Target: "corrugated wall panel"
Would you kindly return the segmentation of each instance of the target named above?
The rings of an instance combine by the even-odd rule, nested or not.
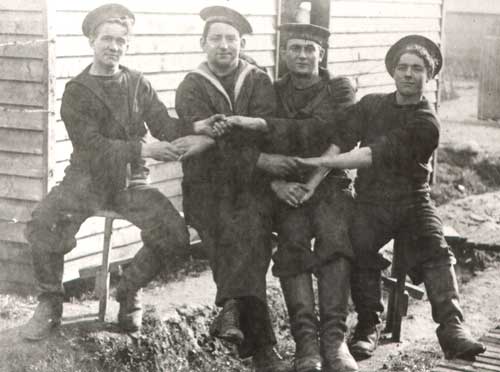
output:
[[[405,35],[413,33],[423,35],[439,43],[441,39],[442,0],[332,0],[330,27],[332,31],[328,56],[329,60],[329,67],[335,74],[349,76],[357,85],[359,98],[368,93],[381,92],[390,92],[394,90],[394,83],[385,70],[384,58],[389,46]],[[431,82],[427,89],[426,96],[432,103],[437,101],[437,82]]]
[[[122,0],[121,3],[129,7],[136,14],[136,23],[129,50],[123,61],[124,65],[142,71],[149,80],[171,112],[174,112],[175,90],[188,71],[193,69],[205,58],[199,44],[203,23],[198,14],[203,7],[216,4],[214,1],[200,0],[173,3],[169,2]],[[96,0],[81,2],[72,2],[55,0],[57,42],[56,46],[57,64],[57,80],[55,88],[56,108],[56,142],[54,176],[55,181],[63,178],[72,148],[60,116],[60,106],[65,84],[85,67],[92,62],[93,53],[86,38],[81,35],[81,22],[88,11],[107,2]],[[250,2],[243,0],[219,1],[219,3],[233,7],[247,16],[254,29],[254,34],[248,37],[245,51],[262,66],[268,68],[270,74],[274,73],[276,40],[275,29],[277,6],[277,0]],[[103,227],[102,219],[95,218],[85,222],[78,234],[78,247],[66,256],[67,264],[65,280],[74,279],[80,265],[95,264],[99,262]],[[167,195],[175,206],[180,209],[182,200],[180,182],[183,174],[179,163],[162,163],[152,161],[150,165],[151,173],[151,182]],[[119,233],[113,236],[113,246],[121,246],[121,256],[135,252],[139,238],[138,231],[135,227],[116,221],[115,228]]]
[[[47,85],[46,62],[48,44],[45,28],[44,0],[27,0],[23,1],[3,0],[0,5],[0,13],[2,20],[0,24],[0,202],[0,290],[17,290],[31,287],[33,279],[30,264],[29,251],[23,235],[25,223],[35,205],[44,195],[47,173],[44,166],[45,132],[47,116]]]

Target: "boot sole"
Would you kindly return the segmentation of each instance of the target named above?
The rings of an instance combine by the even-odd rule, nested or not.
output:
[[[364,350],[358,350],[355,348],[350,348],[350,352],[354,359],[357,361],[365,360],[371,358],[373,355],[373,351],[371,352]]]
[[[60,326],[61,322],[59,321],[60,322],[55,322],[48,328],[47,332],[44,332],[44,333],[37,336],[25,333],[22,331],[20,331],[21,336],[24,340],[32,342],[35,342],[43,340],[51,336]]]
[[[242,344],[244,340],[244,336],[242,332],[238,330],[237,332],[231,333],[228,332],[224,334],[213,334],[213,336],[220,339],[225,341],[236,345],[240,345]]]
[[[460,359],[468,361],[474,361],[476,356],[486,351],[486,349],[483,345],[483,347],[477,346],[478,347],[473,347],[467,350],[459,352],[460,353],[449,352],[445,352],[445,358],[448,359]]]

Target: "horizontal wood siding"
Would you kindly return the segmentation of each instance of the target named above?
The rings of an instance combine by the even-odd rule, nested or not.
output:
[[[442,0],[332,0],[330,9],[331,13],[330,28],[332,33],[328,55],[329,67],[335,74],[349,76],[358,88],[358,99],[367,94],[377,92],[390,92],[394,90],[394,82],[385,69],[384,58],[388,49],[395,41],[408,34],[421,34],[439,43],[441,39],[441,22]],[[432,102],[436,102],[437,82],[431,82],[427,88],[426,96]]]
[[[136,23],[129,50],[123,61],[124,65],[141,71],[148,78],[171,113],[175,115],[175,91],[187,72],[192,70],[205,58],[199,43],[203,25],[198,13],[202,8],[217,3],[213,1],[160,2],[155,0],[138,1],[124,0],[119,2],[130,8],[136,14]],[[68,165],[72,147],[60,116],[61,97],[67,82],[92,62],[93,50],[89,47],[88,40],[81,34],[81,23],[88,11],[106,2],[93,0],[82,2],[56,0],[56,30],[57,79],[55,88],[56,106],[56,142],[54,180],[61,180]],[[275,28],[277,5],[276,0],[252,2],[242,0],[232,1],[230,5],[225,1],[218,2],[233,7],[247,16],[254,29],[254,34],[247,37],[246,52],[261,65],[269,69],[270,74],[274,73],[275,57]],[[99,264],[101,255],[103,223],[102,218],[92,218],[85,222],[78,234],[78,247],[66,256],[65,281],[77,278],[79,267]],[[163,163],[152,161],[149,165],[151,172],[151,182],[170,198],[175,207],[181,210],[182,202],[181,187],[182,171],[179,163]],[[112,239],[113,250],[112,257],[130,255],[140,248],[140,239],[139,230],[126,221],[116,221],[114,225],[115,232]]]
[[[29,251],[23,235],[24,226],[37,202],[44,196],[45,182],[47,174],[44,165],[44,140],[47,114],[47,93],[46,55],[49,42],[46,37],[43,0],[3,0],[0,4],[0,87],[0,290],[15,290],[32,288],[33,281]]]

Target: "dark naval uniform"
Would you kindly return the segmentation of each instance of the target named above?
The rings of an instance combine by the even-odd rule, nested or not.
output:
[[[357,265],[362,268],[380,267],[383,262],[378,255],[378,250],[395,236],[396,232],[409,234],[413,243],[405,253],[406,264],[411,271],[413,279],[418,283],[423,280],[418,268],[423,264],[430,265],[437,261],[450,264],[454,262],[453,256],[443,236],[441,221],[430,198],[429,178],[432,170],[430,159],[439,142],[439,122],[429,102],[425,99],[414,105],[397,105],[395,93],[390,94],[376,94],[366,96],[349,111],[351,144],[361,141],[361,147],[368,146],[372,151],[373,163],[371,167],[359,170],[355,185],[357,197],[357,208],[351,230],[351,235],[357,256]]]
[[[352,142],[361,141],[361,145],[370,147],[372,155],[372,167],[359,170],[355,185],[357,200],[350,235],[356,258],[356,264],[352,277],[352,296],[358,316],[358,324],[352,340],[351,353],[360,358],[370,356],[376,346],[378,338],[377,325],[380,321],[380,314],[384,308],[381,300],[380,281],[380,270],[387,265],[378,252],[390,239],[401,237],[406,239],[402,255],[410,276],[416,284],[424,282],[432,308],[433,320],[440,324],[436,332],[446,358],[468,358],[484,351],[484,347],[475,341],[462,325],[464,318],[459,302],[458,287],[453,267],[455,259],[443,236],[442,223],[430,198],[429,180],[431,171],[430,159],[439,142],[439,121],[429,102],[424,97],[419,103],[411,105],[397,105],[395,93],[389,94],[375,94],[366,96],[347,112],[350,117]]]
[[[267,177],[255,167],[264,138],[259,134],[251,131],[234,129],[231,133],[216,140],[216,146],[200,155],[183,163],[183,203],[187,223],[198,231],[210,257],[210,262],[217,288],[216,304],[221,305],[228,299],[242,299],[245,303],[242,310],[240,322],[245,338],[239,352],[242,357],[252,355],[256,348],[276,343],[267,310],[265,278],[271,255],[271,201]],[[210,71],[206,62],[196,70],[188,74],[177,90],[176,109],[179,116],[188,124],[215,114],[240,115],[255,117],[268,117],[275,113],[275,97],[271,82],[267,74],[252,64],[240,60],[237,70],[225,77],[219,79]]]
[[[98,210],[104,208],[113,209],[140,228],[144,246],[137,254],[132,264],[133,271],[128,270],[123,274],[137,284],[144,285],[162,269],[165,260],[171,255],[182,252],[189,244],[189,236],[184,221],[167,198],[157,189],[147,185],[148,170],[140,155],[141,145],[147,131],[145,123],[154,137],[160,140],[171,141],[179,136],[180,126],[178,120],[169,117],[166,107],[158,98],[150,84],[140,73],[122,67],[119,73],[110,77],[90,76],[88,67],[67,84],[62,100],[61,115],[73,146],[70,164],[66,169],[64,178],[60,184],[54,187],[33,212],[32,219],[27,225],[26,236],[31,245],[33,253],[34,272],[42,294],[63,294],[62,282],[64,255],[76,246],[75,236],[83,222]]]
[[[313,271],[338,255],[352,260],[353,254],[348,234],[349,217],[352,209],[352,195],[351,179],[345,170],[331,171],[317,189],[311,199],[298,208],[291,207],[282,202],[277,202],[275,221],[278,237],[278,250],[273,257],[274,262],[273,273],[278,276],[288,276]],[[308,157],[319,156],[327,150],[331,144],[337,145],[342,152],[347,150],[349,145],[343,138],[344,131],[336,117],[342,109],[354,103],[355,93],[348,79],[339,77],[331,77],[327,70],[320,70],[321,80],[310,88],[299,90],[294,87],[289,74],[275,83],[278,100],[277,116],[284,119],[266,119],[271,129],[272,147],[270,151],[291,156]],[[306,183],[310,174],[300,176],[290,177],[287,181]],[[316,238],[314,250],[310,250],[311,238]]]

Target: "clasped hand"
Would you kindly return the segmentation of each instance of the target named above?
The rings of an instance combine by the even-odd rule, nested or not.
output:
[[[295,208],[299,206],[309,199],[312,194],[311,190],[304,184],[296,182],[289,182],[281,180],[276,180],[271,183],[271,187],[278,199],[284,202],[290,206]]]
[[[194,132],[197,134],[203,134],[213,138],[220,137],[226,134],[236,127],[256,131],[267,131],[267,124],[264,119],[237,115],[227,116],[223,114],[216,114],[204,119],[193,123]]]

